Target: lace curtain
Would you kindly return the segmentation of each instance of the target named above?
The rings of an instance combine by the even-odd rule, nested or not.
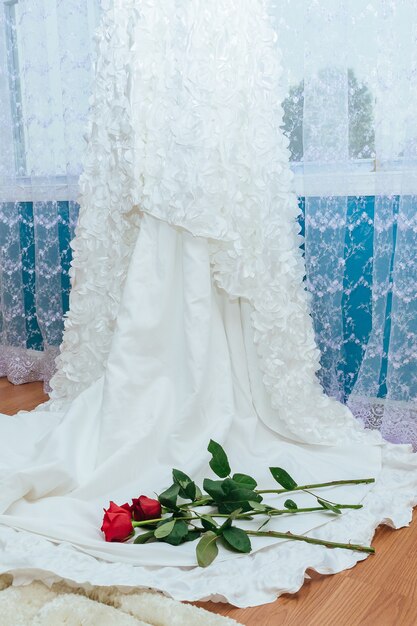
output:
[[[6,375],[15,383],[38,379],[47,381],[53,372],[55,358],[62,334],[62,317],[68,305],[68,268],[70,257],[69,241],[73,236],[77,213],[77,186],[92,76],[93,33],[98,19],[98,1],[92,0],[0,0],[0,318],[0,375]]]
[[[270,0],[266,1],[278,35],[288,95],[283,104],[284,121],[303,217],[300,223],[305,235],[306,285],[313,295],[313,314],[318,342],[322,352],[321,380],[327,392],[348,404],[358,417],[393,441],[413,441],[417,446],[417,255],[417,1],[413,0]],[[7,375],[16,382],[36,377],[48,380],[62,332],[62,315],[67,306],[69,246],[77,215],[77,183],[92,74],[93,31],[99,15],[99,0],[0,0],[0,255],[0,375]]]
[[[288,137],[298,193],[304,198],[305,252],[308,288],[313,294],[312,309],[318,341],[322,351],[322,382],[328,393],[349,404],[354,413],[370,427],[380,428],[384,436],[394,442],[411,441],[417,446],[417,136],[417,3],[413,0],[278,0],[271,8],[281,43],[288,95],[284,103],[284,127]]]

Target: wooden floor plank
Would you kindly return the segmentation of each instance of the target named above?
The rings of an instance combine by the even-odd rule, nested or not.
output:
[[[0,412],[11,415],[15,414],[18,410],[31,410],[41,403],[46,401],[48,398],[43,391],[43,383],[38,382],[21,385],[13,385],[8,382],[6,378],[0,378]]]
[[[245,609],[237,609],[229,605],[222,605],[210,603],[197,603],[197,605],[223,615],[227,615],[248,626],[342,626],[417,626],[417,511],[414,516],[415,523],[398,531],[385,527],[378,528],[373,544],[376,549],[376,554],[361,562],[352,569],[336,575],[321,575],[311,571],[311,580],[307,581],[298,593],[281,596],[276,602],[260,607]]]
[[[237,609],[228,604],[194,603],[216,613],[232,617],[246,626],[417,626],[417,513],[413,524],[409,527],[395,531],[385,526],[378,529],[373,544],[376,549],[376,555],[368,558],[352,569],[333,576],[326,576],[311,572],[311,579],[307,581],[298,593],[283,596],[271,604],[247,609]],[[19,410],[29,410],[47,399],[41,383],[32,383],[15,387],[4,379],[0,379],[0,413],[13,414]]]

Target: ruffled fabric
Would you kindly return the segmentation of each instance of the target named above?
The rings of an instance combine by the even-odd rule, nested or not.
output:
[[[140,222],[138,212],[133,207],[134,170],[133,166],[134,132],[131,120],[131,101],[129,97],[132,62],[131,53],[134,43],[132,30],[136,1],[114,2],[107,0],[103,4],[103,18],[96,36],[97,58],[94,94],[91,100],[90,124],[87,133],[87,146],[84,161],[84,170],[80,180],[80,211],[75,240],[71,243],[73,258],[70,272],[71,280],[70,309],[66,317],[64,334],[57,362],[57,372],[50,382],[52,390],[50,408],[56,410],[66,405],[103,374],[107,359],[119,303],[133,247],[137,237]]]
[[[213,2],[207,11],[203,0],[191,4],[165,1],[157,12],[151,0],[141,3],[140,18],[135,29],[138,62],[135,66],[132,110],[137,134],[135,142],[136,202],[143,210],[171,224],[212,240],[213,272],[219,286],[233,298],[244,297],[253,305],[252,323],[265,385],[271,396],[273,406],[279,413],[279,423],[275,420],[271,427],[296,440],[323,444],[354,440],[379,441],[379,434],[366,434],[347,408],[325,395],[316,377],[320,357],[308,308],[308,297],[303,285],[304,269],[297,218],[299,214],[298,202],[293,190],[286,139],[280,128],[282,100],[280,54],[276,45],[276,36],[267,19],[265,2],[246,0]]]
[[[140,210],[211,241],[214,279],[232,298],[245,297],[253,306],[252,320],[264,383],[279,414],[271,427],[296,440],[328,444],[354,440],[380,441],[379,434],[363,433],[363,427],[344,406],[325,395],[316,377],[320,357],[309,312],[309,298],[303,284],[304,265],[300,249],[297,197],[293,192],[286,139],[280,129],[282,97],[280,55],[263,0],[217,0],[208,7],[203,0],[191,3],[165,0],[156,6],[154,0],[133,1],[117,0],[106,7],[99,35],[97,77],[85,171],[81,181],[82,195],[80,222],[74,244],[71,303],[56,375],[51,382],[53,400],[70,400],[103,374],[128,263],[139,224]]]
[[[88,588],[92,585],[121,587],[126,591],[139,587],[159,589],[177,600],[208,600],[229,602],[238,607],[255,606],[274,601],[280,594],[297,592],[308,577],[306,570],[311,569],[323,574],[334,574],[352,567],[367,555],[339,549],[330,550],[321,546],[283,541],[252,554],[221,562],[215,561],[208,569],[193,568],[133,566],[126,563],[110,563],[82,553],[66,543],[55,544],[37,535],[0,526],[0,541],[2,552],[1,572],[14,571],[14,584],[25,584],[39,578],[49,585],[62,579],[76,582]],[[370,544],[376,526],[382,523],[395,527],[405,526],[411,521],[411,507],[417,504],[416,489],[417,457],[410,453],[410,447],[385,444],[383,455],[383,471],[373,490],[365,497],[363,509],[347,513],[309,533],[311,536],[332,541],[345,541],[349,535],[352,542]]]

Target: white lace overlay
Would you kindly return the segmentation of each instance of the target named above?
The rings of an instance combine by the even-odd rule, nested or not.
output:
[[[80,179],[81,195],[81,206],[76,236],[72,243],[73,255],[71,272],[72,286],[69,311],[65,321],[65,329],[60,355],[57,361],[58,370],[51,382],[53,407],[58,408],[75,397],[103,374],[126,272],[139,227],[138,214],[133,208],[132,194],[134,175],[133,164],[134,134],[131,121],[129,92],[131,49],[133,45],[132,18],[135,2],[109,3],[104,12],[101,27],[97,35],[97,59],[95,88],[93,97],[87,150],[84,162],[84,172]]]
[[[117,2],[106,10],[98,39],[99,57],[90,141],[82,183],[82,207],[80,221],[74,246],[73,288],[58,373],[51,382],[53,400],[62,397],[70,399],[103,373],[121,290],[138,225],[138,208],[173,225],[187,229],[196,236],[210,237],[215,278],[231,297],[247,297],[254,309],[252,320],[265,383],[285,432],[302,441],[335,443],[342,440],[378,438],[378,434],[363,434],[361,424],[352,418],[349,409],[325,395],[315,375],[319,368],[319,354],[308,309],[308,295],[303,286],[304,269],[296,220],[299,210],[288,162],[287,142],[276,120],[281,120],[280,57],[276,45],[276,36],[267,19],[264,1],[215,1],[208,12],[199,0],[190,5],[167,0],[156,11],[153,0],[140,2]],[[213,32],[223,33],[211,55]]]

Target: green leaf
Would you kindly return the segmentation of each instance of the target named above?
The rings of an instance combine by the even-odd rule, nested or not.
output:
[[[284,489],[288,490],[292,490],[296,488],[297,484],[293,478],[283,469],[278,467],[269,467],[270,471],[273,477]]]
[[[257,495],[253,491],[249,491],[249,489],[241,489],[238,487],[234,487],[227,490],[227,494],[226,492],[224,500],[226,502],[244,502],[249,503],[249,499]],[[257,498],[254,498],[255,503]]]
[[[202,525],[205,530],[211,530],[215,531],[218,527],[218,525],[216,521],[209,515],[201,515],[200,517],[200,521]]]
[[[194,482],[191,478],[181,471],[173,468],[172,473],[174,483],[180,485],[179,496],[185,499],[194,500],[196,496],[196,486]]]
[[[158,499],[161,504],[168,509],[172,510],[173,509],[177,509],[177,499],[179,494],[180,488],[179,484],[174,484],[158,496]]]
[[[212,497],[218,508],[219,513],[225,513],[229,514],[239,508],[245,511],[250,511],[252,508],[248,501],[259,502],[263,499],[261,496],[252,490],[246,489],[232,479],[228,478],[222,481],[214,481],[209,479],[205,479],[203,485],[206,492]]]
[[[206,478],[203,482],[203,488],[211,497],[215,502],[221,501],[225,496],[223,488],[224,481],[213,480]]]
[[[169,534],[160,539],[161,541],[169,544],[175,546],[177,546],[187,541],[187,537],[189,533],[188,524],[182,520],[177,520],[173,528]]]
[[[190,542],[188,541],[193,541],[197,539],[201,536],[201,530],[190,530],[185,538],[185,541]]]
[[[222,536],[228,547],[229,547],[236,551],[243,553],[249,553],[251,550],[251,543],[249,538],[245,531],[239,528],[235,527],[231,527],[225,529],[222,534]]]
[[[156,539],[161,539],[169,535],[173,529],[175,525],[177,520],[173,519],[166,522],[162,522],[154,531],[154,535]]]
[[[203,534],[199,542],[196,547],[196,554],[199,567],[206,567],[212,563],[218,554],[218,549],[217,542],[218,536],[212,531],[208,531]]]
[[[340,509],[334,505],[333,505],[330,503],[319,498],[317,498],[317,502],[324,508],[333,512],[338,515],[342,513]]]
[[[223,486],[222,487],[223,491],[228,498],[232,497],[236,499],[240,499],[243,494],[245,499],[249,499],[251,495],[253,496],[252,501],[257,502],[262,502],[262,496],[256,493],[254,490],[246,488],[245,486],[235,482],[233,479],[226,478],[223,482]]]
[[[203,495],[198,485],[195,485],[196,491],[195,496],[195,500],[199,500],[201,499]]]
[[[250,511],[252,508],[249,502],[259,502],[263,499],[261,496],[252,490],[242,487],[232,479],[225,479],[223,483],[222,489],[224,493],[223,497],[216,502],[220,513],[231,513],[239,507],[243,512]]]
[[[297,510],[298,508],[297,504],[292,500],[291,499],[287,499],[284,503],[284,507],[290,510]]]
[[[252,510],[257,511],[266,511],[273,507],[268,507],[267,505],[254,501],[249,501],[248,503],[251,507]]]
[[[225,514],[230,514],[234,512],[238,506],[241,511],[245,510],[246,511],[250,510],[250,507],[246,501],[232,502],[225,501],[225,502],[218,503],[217,507],[220,514],[224,515]]]
[[[134,544],[143,544],[150,540],[150,539],[154,538],[154,530],[138,534],[134,541]]]
[[[239,484],[240,486],[250,490],[256,489],[257,483],[255,479],[248,475],[237,473],[235,474],[234,474],[232,478],[234,482]]]
[[[227,528],[231,527],[232,523],[240,514],[242,510],[242,509],[239,508],[231,512],[231,513],[221,526],[219,530],[219,533],[221,533]]]
[[[231,474],[231,470],[227,456],[221,445],[211,439],[208,446],[208,451],[212,454],[212,458],[209,463],[210,466],[214,473],[221,478],[224,478]]]

